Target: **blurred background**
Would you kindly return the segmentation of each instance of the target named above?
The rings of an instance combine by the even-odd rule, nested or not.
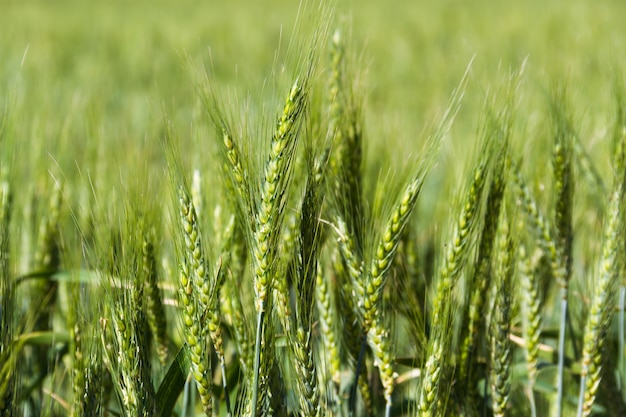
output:
[[[24,158],[47,157],[50,153],[75,154],[90,139],[100,138],[134,158],[131,143],[160,139],[164,110],[175,123],[181,139],[200,139],[212,130],[194,87],[198,73],[209,67],[211,82],[218,84],[227,98],[251,96],[258,102],[273,94],[280,100],[296,69],[301,45],[305,45],[315,27],[326,24],[331,32],[340,27],[347,40],[355,74],[361,79],[358,95],[363,99],[368,155],[402,158],[406,150],[424,137],[472,62],[464,103],[442,155],[440,175],[462,169],[480,126],[480,116],[485,98],[525,62],[519,125],[526,144],[541,143],[548,98],[556,83],[568,86],[582,136],[591,151],[610,123],[614,107],[612,95],[616,74],[624,71],[626,1],[503,1],[489,0],[475,1],[338,0],[326,6],[334,10],[330,23],[311,1],[303,5],[296,1],[153,1],[3,0],[0,20],[0,92],[10,105],[16,136],[23,144],[35,140]],[[283,70],[287,76],[280,90],[273,87],[272,73]],[[318,52],[323,62],[327,57],[327,45],[321,45]],[[266,118],[270,127],[277,108],[273,107]],[[318,75],[323,86],[324,71]]]

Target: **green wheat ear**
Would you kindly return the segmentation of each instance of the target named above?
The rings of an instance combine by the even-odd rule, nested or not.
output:
[[[363,321],[362,326],[367,335],[367,341],[374,355],[374,363],[378,369],[383,386],[386,403],[386,415],[390,416],[395,383],[392,362],[391,346],[389,339],[389,334],[382,322],[382,293],[387,280],[387,276],[396,255],[401,236],[407,224],[411,214],[415,206],[424,181],[424,173],[410,182],[398,204],[392,213],[384,230],[382,238],[378,245],[367,276],[364,287],[364,296],[359,305]]]
[[[332,151],[329,161],[329,167],[332,173],[330,185],[337,201],[340,216],[346,224],[347,229],[354,240],[354,244],[360,248],[364,242],[361,220],[363,215],[362,174],[361,170],[363,146],[361,111],[348,77],[344,41],[341,31],[336,30],[332,38],[330,48],[330,76],[328,81],[329,121],[329,127],[332,137]]]
[[[493,137],[494,165],[487,188],[487,197],[483,228],[480,234],[476,263],[470,281],[473,288],[468,309],[468,321],[461,347],[460,379],[461,383],[467,384],[468,396],[473,395],[472,391],[479,376],[474,374],[472,366],[475,362],[476,351],[484,324],[485,309],[487,304],[484,296],[492,281],[492,256],[501,215],[501,209],[508,176],[507,162],[512,121],[511,109],[506,108],[498,114],[492,114],[491,108],[486,128],[486,135]]]
[[[212,413],[213,408],[212,387],[212,373],[210,359],[209,331],[205,325],[205,313],[212,305],[213,300],[216,296],[214,287],[209,280],[198,223],[193,204],[185,186],[176,184],[177,190],[179,233],[181,237],[176,243],[178,263],[178,282],[179,286],[178,297],[181,308],[185,339],[191,364],[191,373],[196,384],[204,412],[209,417]],[[173,180],[180,171],[171,173]]]
[[[513,357],[510,335],[512,312],[512,298],[513,288],[512,284],[514,272],[516,248],[515,243],[510,226],[506,222],[502,222],[500,229],[498,246],[497,251],[499,255],[497,272],[496,287],[495,314],[492,318],[491,331],[491,380],[492,404],[494,416],[505,416],[511,388],[511,372]]]
[[[603,357],[606,351],[607,335],[613,314],[613,307],[615,303],[615,294],[619,284],[620,273],[623,269],[624,246],[623,235],[626,229],[623,215],[624,207],[625,183],[626,173],[623,166],[620,166],[622,155],[618,155],[616,166],[622,170],[616,173],[614,180],[614,190],[612,194],[605,224],[602,254],[599,264],[590,307],[584,334],[582,365],[578,411],[578,416],[587,416],[591,414],[602,376]]]
[[[290,178],[291,167],[299,137],[300,126],[307,104],[307,89],[306,80],[297,80],[293,85],[286,100],[282,113],[278,119],[270,146],[270,152],[267,160],[258,203],[258,210],[253,218],[252,228],[252,254],[255,296],[255,305],[257,313],[256,342],[254,361],[254,380],[252,384],[252,394],[250,406],[254,417],[258,411],[257,406],[266,402],[263,397],[269,397],[268,386],[258,384],[267,378],[261,379],[259,373],[263,367],[269,366],[269,362],[263,365],[260,360],[271,361],[270,355],[261,353],[261,346],[264,342],[263,331],[266,327],[266,314],[271,306],[270,297],[272,289],[272,279],[276,271],[278,241],[284,215],[284,204]],[[258,401],[260,393],[262,401]]]
[[[452,326],[454,309],[452,305],[453,292],[458,282],[460,275],[469,255],[475,232],[478,226],[480,209],[482,204],[484,190],[492,163],[493,154],[491,142],[487,141],[483,147],[485,151],[481,152],[481,156],[473,170],[469,187],[465,194],[460,206],[461,212],[455,225],[451,241],[447,246],[435,291],[432,314],[432,328],[436,329],[429,342],[427,352],[428,358],[424,369],[425,373],[420,391],[420,398],[418,408],[421,415],[434,415],[439,412],[440,403],[445,397],[441,387],[441,381],[446,379],[446,371],[442,365],[445,361],[445,357],[450,354],[452,333],[448,329]]]
[[[533,417],[537,416],[534,391],[538,370],[539,342],[541,333],[542,321],[540,306],[539,285],[537,275],[531,266],[531,262],[524,246],[520,244],[518,251],[518,268],[521,284],[522,291],[519,292],[522,306],[524,339],[526,344],[526,359],[528,372],[531,413]]]

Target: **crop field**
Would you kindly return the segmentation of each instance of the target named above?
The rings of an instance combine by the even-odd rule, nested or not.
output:
[[[626,3],[622,1],[399,0],[273,1],[110,0],[2,0],[0,7],[0,417],[9,416],[468,416],[625,416],[626,406]]]

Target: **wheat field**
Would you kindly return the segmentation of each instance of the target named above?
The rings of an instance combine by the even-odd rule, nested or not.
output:
[[[557,416],[626,416],[625,306],[626,302],[626,111],[624,3],[617,1],[493,1],[287,2],[213,1],[4,1],[0,15],[0,391],[1,416]]]

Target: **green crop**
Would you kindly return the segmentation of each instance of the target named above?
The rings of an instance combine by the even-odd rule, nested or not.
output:
[[[0,233],[0,416],[148,416],[613,416],[626,414],[626,281],[626,89],[623,79],[624,5],[617,1],[519,2],[406,1],[317,4],[167,1],[107,2],[9,2],[0,15]]]

